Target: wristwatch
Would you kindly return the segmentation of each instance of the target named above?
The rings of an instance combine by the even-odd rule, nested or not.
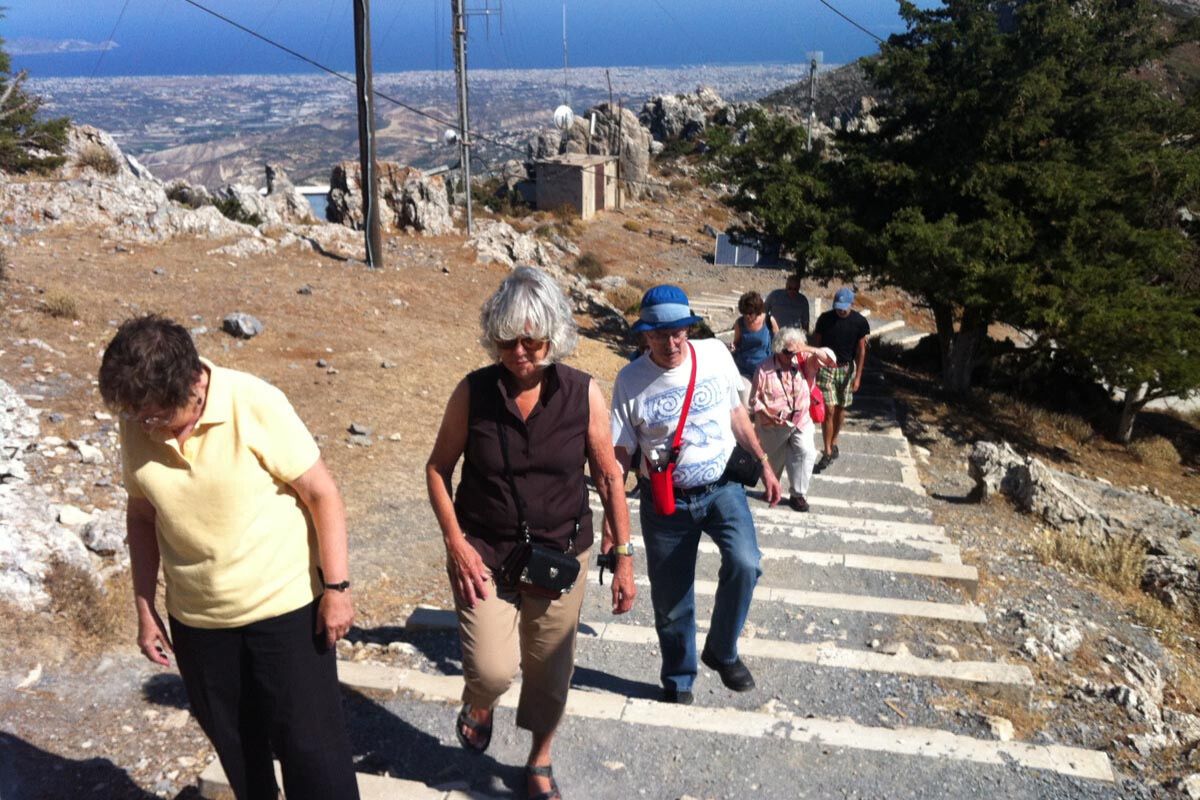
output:
[[[613,545],[610,551],[610,553],[621,556],[633,556],[634,552],[634,546],[631,541],[629,543]]]
[[[350,580],[343,580],[342,582],[336,583],[323,583],[324,588],[330,590],[341,592],[347,591],[350,587]]]

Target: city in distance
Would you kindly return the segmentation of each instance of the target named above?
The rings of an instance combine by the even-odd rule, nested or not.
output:
[[[214,187],[233,181],[262,185],[264,163],[282,164],[296,183],[325,183],[335,162],[358,157],[354,85],[329,75],[291,75],[46,78],[30,80],[30,88],[47,99],[46,113],[64,114],[112,133],[122,147],[163,180],[180,178]],[[693,65],[669,68],[628,67],[571,69],[565,82],[563,70],[472,70],[470,75],[471,127],[490,139],[475,150],[480,160],[493,169],[507,159],[522,158],[529,137],[552,126],[552,109],[566,100],[579,115],[592,106],[609,100],[609,78],[614,101],[637,113],[648,98],[694,90],[709,85],[727,100],[751,101],[808,77],[808,64]],[[426,168],[457,161],[456,150],[443,144],[443,132],[457,123],[453,73],[445,70],[376,74],[375,89],[437,118],[422,117],[381,98],[377,101],[378,157]]]

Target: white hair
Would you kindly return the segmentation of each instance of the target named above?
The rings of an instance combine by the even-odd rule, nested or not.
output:
[[[786,350],[789,346],[797,344],[807,344],[807,338],[803,330],[795,327],[785,327],[778,330],[773,339],[772,346],[772,351],[777,354]]]
[[[557,283],[543,271],[534,267],[522,266],[516,268],[500,285],[494,294],[484,302],[480,312],[481,344],[494,359],[500,358],[497,342],[529,337],[549,340],[549,348],[543,364],[550,364],[569,356],[575,349],[577,341],[577,328],[566,296]]]

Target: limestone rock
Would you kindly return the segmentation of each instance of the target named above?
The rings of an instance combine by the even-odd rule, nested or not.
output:
[[[80,528],[92,520],[91,515],[72,505],[60,505],[56,518],[59,523],[70,528]]]
[[[380,204],[388,211],[380,215],[381,225],[385,230],[411,229],[428,235],[440,235],[453,230],[449,198],[442,175],[427,177],[420,170],[393,162],[379,161],[378,166]],[[334,166],[330,180],[330,190],[327,214],[329,220],[357,230],[363,229],[361,176],[358,161],[344,161]]]
[[[467,242],[468,246],[474,246],[477,252],[477,260],[481,263],[498,262],[510,267],[520,264],[527,264],[545,267],[556,263],[547,245],[533,235],[516,231],[512,226],[502,221],[484,220],[477,224],[474,237]]]
[[[103,452],[98,448],[81,440],[71,440],[71,447],[78,452],[81,463],[93,465],[102,464],[105,462]]]
[[[650,133],[630,110],[613,108],[607,103],[601,103],[588,110],[585,115],[576,119],[574,124],[566,133],[561,145],[561,152],[590,153],[604,155],[619,154],[619,170],[621,178],[621,188],[627,197],[640,198],[645,194],[649,177],[649,167],[651,140]],[[595,135],[591,133],[591,119],[594,115],[596,120]]]
[[[1200,516],[1142,493],[1117,488],[1109,484],[1077,477],[1048,467],[1036,458],[1020,456],[1006,443],[980,442],[975,443],[968,461],[968,471],[976,483],[976,495],[985,499],[997,493],[1008,496],[1020,510],[1034,514],[1055,528],[1102,542],[1112,539],[1135,540],[1147,551],[1141,588],[1187,615],[1200,615],[1200,560],[1196,546],[1200,541]]]
[[[80,539],[87,549],[99,555],[109,557],[125,553],[126,543],[126,532],[124,514],[113,510],[96,511],[80,531]]]
[[[222,329],[227,333],[236,337],[246,339],[252,338],[262,332],[264,328],[262,322],[252,315],[241,312],[236,312],[226,316],[222,323]]]

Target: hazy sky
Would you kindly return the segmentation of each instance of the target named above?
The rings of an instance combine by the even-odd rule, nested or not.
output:
[[[808,50],[823,50],[826,62],[841,63],[875,50],[876,42],[815,0],[567,0],[568,60],[578,66],[667,65],[702,63],[800,62]],[[33,75],[103,75],[303,72],[312,69],[189,5],[182,0],[130,0],[112,41],[116,44],[100,58],[99,45],[108,40],[125,0],[0,0],[8,8],[0,30],[17,68],[28,68]],[[350,0],[199,0],[206,5],[338,70],[353,69],[352,6]],[[502,8],[501,18],[470,20],[468,61],[473,68],[508,68],[556,67],[562,64],[562,0],[465,0],[467,9]],[[375,67],[379,72],[453,67],[449,30],[450,0],[374,0],[371,5]],[[901,28],[894,0],[829,0],[840,10],[883,38]]]

